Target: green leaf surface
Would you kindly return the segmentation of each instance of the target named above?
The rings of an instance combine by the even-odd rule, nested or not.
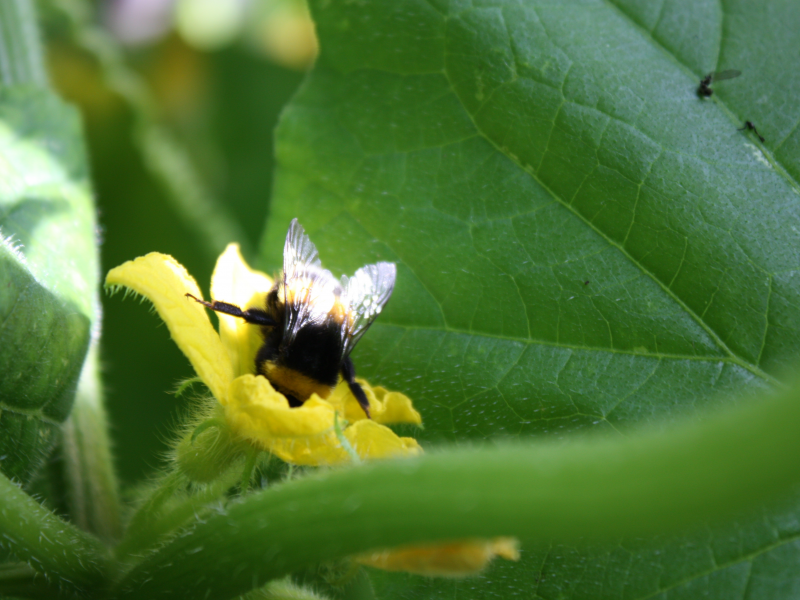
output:
[[[311,3],[323,50],[317,66],[285,112],[277,134],[278,171],[272,213],[261,251],[265,266],[278,266],[287,223],[297,216],[319,248],[325,266],[347,273],[372,260],[391,260],[398,264],[398,282],[392,301],[355,352],[356,366],[371,380],[411,395],[427,426],[420,439],[427,446],[454,440],[563,436],[581,429],[625,433],[634,424],[662,425],[740,391],[773,386],[800,351],[800,72],[786,67],[800,55],[800,9],[795,2],[543,2],[428,0],[354,3],[320,0]],[[703,590],[713,597],[790,598],[796,586],[798,506],[792,505],[716,531],[705,529],[681,538],[622,542],[612,550],[562,547],[524,553],[520,564],[497,566],[480,578],[458,581],[375,575],[376,590],[385,597],[527,597],[618,598],[693,597]],[[714,96],[701,100],[695,90],[706,72],[738,68],[743,76],[713,84]],[[738,128],[752,120],[766,141]]]
[[[0,469],[10,477],[26,481],[50,449],[57,427],[69,414],[96,312],[97,264],[95,221],[78,115],[44,88],[21,85],[0,89],[0,269],[0,399]]]

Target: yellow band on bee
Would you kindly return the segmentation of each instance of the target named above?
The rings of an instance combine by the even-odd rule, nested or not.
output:
[[[309,398],[312,394],[316,393],[319,397],[324,399],[330,396],[333,388],[316,381],[294,370],[268,362],[265,362],[258,366],[263,370],[265,375],[273,384],[277,388],[292,394],[298,399],[303,401]]]

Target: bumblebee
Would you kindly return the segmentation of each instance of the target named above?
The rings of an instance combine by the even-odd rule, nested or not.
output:
[[[285,395],[291,406],[298,407],[314,393],[326,399],[342,377],[366,414],[370,416],[368,398],[355,379],[355,369],[350,355],[356,344],[385,306],[392,293],[396,277],[396,268],[393,263],[381,262],[362,267],[351,277],[343,276],[339,281],[321,265],[317,250],[295,218],[289,228],[284,246],[283,269],[266,297],[265,308],[245,309],[219,300],[203,301],[190,294],[186,295],[212,310],[244,319],[248,323],[261,327],[264,342],[257,353],[255,363],[256,372],[268,379],[275,389]]]

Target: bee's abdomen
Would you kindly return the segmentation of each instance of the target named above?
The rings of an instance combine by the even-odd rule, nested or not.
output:
[[[290,344],[283,344],[282,328],[278,327],[273,328],[267,333],[264,345],[260,349],[256,358],[257,372],[267,378],[278,391],[296,398],[302,402],[315,393],[324,398],[328,396],[338,381],[342,361],[343,343],[339,326],[333,323],[323,325],[315,324],[307,325],[299,330]]]
[[[337,324],[331,322],[326,324],[314,324],[308,325],[299,330],[290,344],[279,350],[277,361],[280,365],[296,371],[325,385],[335,386],[338,381],[342,361],[343,343],[340,328]]]
[[[333,390],[333,386],[322,383],[295,370],[270,362],[265,362],[259,365],[259,372],[268,379],[275,389],[286,396],[291,406],[298,406],[307,400],[311,395],[315,393],[322,398],[327,398]]]

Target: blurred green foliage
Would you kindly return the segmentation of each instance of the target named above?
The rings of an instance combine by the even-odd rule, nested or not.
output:
[[[0,465],[4,474],[26,482],[52,449],[59,427],[69,414],[93,326],[97,329],[95,291],[99,277],[94,235],[95,225],[78,115],[44,87],[28,85],[5,85],[0,100],[0,147],[2,151],[0,209],[0,370],[4,374],[0,381]]]
[[[173,33],[148,46],[130,50],[126,59],[135,74],[143,78],[155,97],[159,124],[168,129],[186,151],[209,192],[222,200],[248,237],[240,242],[255,248],[266,221],[274,167],[273,133],[280,111],[302,80],[303,72],[279,65],[243,43],[234,43],[213,52],[195,50]],[[64,97],[78,106],[83,113],[102,238],[101,251],[102,271],[154,250],[171,254],[186,266],[206,291],[217,254],[211,252],[183,216],[158,177],[148,168],[135,134],[139,117],[133,107],[113,91],[95,56],[76,43],[57,6],[44,13],[52,80]],[[152,315],[133,302],[103,297],[104,327],[101,360],[117,460],[122,479],[129,484],[140,480],[158,466],[172,422],[181,411],[182,401],[171,394],[179,380],[193,375],[191,368]]]
[[[99,277],[93,207],[78,114],[48,88],[32,4],[22,0],[0,3],[0,182],[0,389],[0,470],[5,476],[26,484],[42,464],[58,438],[59,428],[69,416],[90,338],[99,336],[97,286]]]

